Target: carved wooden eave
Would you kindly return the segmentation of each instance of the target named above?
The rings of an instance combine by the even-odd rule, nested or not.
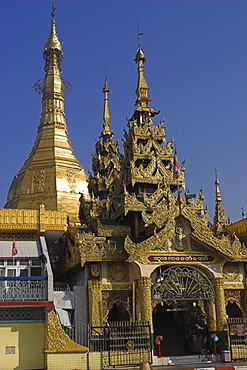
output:
[[[129,226],[112,224],[104,224],[104,222],[103,220],[96,219],[93,223],[95,232],[98,236],[111,237],[124,237],[131,234],[131,230]]]
[[[166,242],[168,238],[172,236],[174,232],[175,224],[175,218],[170,218],[167,222],[163,229],[159,232],[154,234],[150,237],[139,243],[135,243],[131,240],[129,236],[126,237],[124,247],[129,255],[128,262],[138,261],[138,262],[146,264],[148,262],[147,258],[150,253],[150,251],[158,245]]]
[[[125,261],[127,258],[126,250],[117,248],[117,242],[114,240],[108,239],[105,237],[101,237],[95,236],[95,234],[91,232],[85,232],[78,230],[76,234],[76,243],[78,246],[80,254],[80,262],[82,266],[88,261]]]
[[[84,266],[85,263],[89,261],[126,261],[127,257],[127,254],[123,247],[123,239],[121,242],[121,238],[116,239],[103,236],[97,236],[86,228],[78,228],[70,226],[63,238],[63,245],[60,258],[60,263],[58,263],[56,272],[57,276],[61,276],[73,268],[79,265]]]
[[[159,245],[163,245],[169,238],[173,237],[176,223],[176,219],[178,216],[182,216],[189,221],[191,229],[191,236],[193,237],[204,245],[208,246],[212,250],[211,254],[215,252],[219,252],[233,261],[247,261],[247,248],[240,243],[239,239],[235,236],[229,235],[220,237],[216,237],[210,228],[208,215],[202,207],[203,197],[200,196],[189,204],[186,204],[186,198],[182,196],[180,200],[173,195],[169,195],[169,207],[167,207],[165,203],[155,207],[153,213],[148,221],[149,225],[152,220],[156,224],[158,228],[163,225],[161,230],[139,243],[134,243],[129,236],[126,237],[124,247],[130,256],[128,261],[138,261],[142,263],[149,263],[148,258],[152,249]],[[147,222],[148,214],[142,213],[143,220]],[[194,254],[190,251],[186,251],[187,255]]]
[[[207,214],[203,213],[199,214],[193,210],[190,206],[181,207],[181,213],[184,217],[190,221],[190,224],[193,230],[191,234],[199,240],[205,243],[216,250],[222,253],[226,256],[230,258],[234,261],[247,261],[247,248],[241,244],[240,240],[234,235],[228,235],[220,237],[216,237],[213,232],[209,226],[209,218]]]
[[[131,183],[133,187],[137,183],[161,183],[165,182],[170,185],[174,185],[174,179],[172,170],[168,170],[164,164],[161,159],[156,156],[153,156],[146,168],[141,163],[139,167],[135,167],[135,160],[130,160],[130,172],[128,177],[131,178]],[[179,176],[176,182],[178,186],[185,186],[184,171],[184,167],[181,166],[179,170]]]

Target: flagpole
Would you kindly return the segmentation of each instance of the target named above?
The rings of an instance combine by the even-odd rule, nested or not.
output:
[[[13,234],[12,249],[13,264],[13,276],[14,274],[14,250],[15,238],[15,234]]]

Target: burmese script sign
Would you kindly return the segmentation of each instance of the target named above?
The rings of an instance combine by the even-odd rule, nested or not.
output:
[[[188,262],[192,263],[195,262],[206,263],[215,261],[213,256],[201,256],[197,255],[193,256],[179,255],[171,255],[167,256],[161,255],[150,255],[148,258],[149,262],[157,263],[166,262]]]

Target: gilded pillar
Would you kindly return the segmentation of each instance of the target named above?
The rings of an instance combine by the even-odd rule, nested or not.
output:
[[[216,318],[215,303],[211,300],[207,300],[209,301],[205,301],[205,308],[207,316],[208,328],[209,331],[216,331]]]
[[[152,312],[152,307],[151,286],[151,279],[149,278],[143,277],[137,280],[137,292],[140,302],[141,320],[144,321],[149,321],[151,327],[151,331],[153,331]]]
[[[224,287],[224,279],[222,278],[217,278],[214,280],[214,284],[216,296],[215,304],[216,312],[216,324],[217,330],[221,331],[227,329],[227,325],[226,308],[225,304]]]
[[[247,315],[247,279],[245,279],[245,283],[244,296],[244,300],[243,307],[246,317]]]
[[[102,325],[102,281],[100,280],[88,280],[88,290],[89,316],[89,322],[94,324],[101,325]]]

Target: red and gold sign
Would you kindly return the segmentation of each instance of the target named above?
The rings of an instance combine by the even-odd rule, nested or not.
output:
[[[213,256],[203,255],[195,255],[191,256],[185,255],[168,255],[170,256],[164,255],[150,255],[148,258],[149,262],[156,263],[168,262],[172,262],[179,263],[177,262],[201,263],[211,263],[214,261],[214,257]]]

